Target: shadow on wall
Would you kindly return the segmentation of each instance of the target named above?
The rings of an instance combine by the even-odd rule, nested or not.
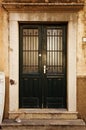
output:
[[[79,114],[79,117],[84,119],[86,122],[86,76],[84,77],[78,77],[77,80],[77,99],[78,105],[77,103],[78,107],[77,105],[77,110]]]
[[[5,86],[6,84],[5,89],[5,101],[4,114],[4,118],[8,118],[9,105],[9,77],[5,77]]]

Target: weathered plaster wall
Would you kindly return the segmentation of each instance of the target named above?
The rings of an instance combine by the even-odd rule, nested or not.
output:
[[[77,51],[77,60],[76,58],[77,62],[77,76],[84,75],[86,75],[85,66],[84,52],[82,42],[82,37],[84,37],[84,19],[83,15],[84,17],[84,12],[82,11],[81,10],[78,14],[78,18],[77,31],[77,49],[76,47]]]
[[[4,49],[3,40],[2,36],[3,38],[3,33],[2,32],[3,28],[2,24],[3,20],[2,8],[0,6],[0,54],[1,52],[0,57],[0,71],[4,71],[4,56],[2,56],[4,53]],[[1,54],[2,54],[2,55],[1,56]]]
[[[80,118],[84,118],[86,121],[86,77],[78,77],[77,80],[77,89],[78,87],[77,92],[77,96],[78,104],[77,109],[78,107],[79,116]]]
[[[86,41],[85,44],[82,40],[82,37],[86,37],[86,6],[84,6],[84,9],[78,13],[78,28],[77,37],[78,35],[77,40],[77,102],[78,102],[77,106],[77,110],[79,114],[79,116],[85,119],[86,121]],[[85,1],[86,3],[86,0]]]
[[[7,12],[3,11],[3,37],[4,51],[4,66],[5,78],[6,84],[5,82],[6,86],[5,91],[6,89],[5,93],[6,91],[5,96],[6,94],[5,99],[5,113],[4,113],[6,118],[7,117],[8,117],[9,103],[9,58],[8,54],[9,50],[9,45],[8,36],[9,38],[8,33],[8,16]]]
[[[8,16],[6,11],[1,7],[0,8],[0,71],[3,71],[5,74],[5,83],[6,81],[5,86],[6,84],[5,88],[6,92],[5,96],[6,94],[5,99],[5,111],[4,112],[6,113],[4,113],[7,118],[8,114],[7,116],[8,111],[7,113],[8,109],[8,101],[9,97],[8,99],[9,90],[8,92],[9,82],[9,78],[8,65],[9,65],[8,60],[9,60],[8,57]]]

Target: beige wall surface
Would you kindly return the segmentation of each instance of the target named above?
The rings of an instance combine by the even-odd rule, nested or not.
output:
[[[3,25],[2,27],[3,19],[3,15],[2,8],[0,8],[0,71],[4,71],[4,51],[3,38],[3,32],[2,34],[3,30]],[[2,54],[2,55],[1,56],[1,54]]]
[[[6,90],[5,93],[6,97],[5,95],[5,111],[4,111],[6,118],[8,115],[8,108],[9,106],[8,107],[9,101],[8,102],[9,98],[9,96],[8,98],[9,92],[8,90],[9,86],[9,69],[8,65],[9,67],[8,59],[9,61],[8,54],[8,15],[6,11],[1,7],[0,8],[0,71],[4,72],[5,74],[5,87],[6,85],[5,90]]]
[[[83,10],[81,10],[78,14],[78,26],[77,30],[78,28],[77,33],[77,49],[76,47],[77,51],[77,58],[76,56],[77,64],[76,68],[77,70],[77,110],[79,114],[80,119],[81,118],[84,118],[86,121],[86,42],[83,42],[82,38],[85,37],[86,37],[86,6],[84,6]],[[86,3],[86,0],[85,1]]]

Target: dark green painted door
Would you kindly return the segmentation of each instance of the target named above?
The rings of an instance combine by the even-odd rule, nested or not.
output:
[[[19,77],[20,81],[19,88],[19,107],[22,108],[66,108],[66,61],[66,25],[64,24],[49,24],[39,25],[33,24],[35,25],[27,24],[20,24],[20,45],[19,43],[20,49],[19,56],[20,62],[19,69],[20,67]]]

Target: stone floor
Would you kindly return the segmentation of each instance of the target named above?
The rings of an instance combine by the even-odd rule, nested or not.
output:
[[[8,120],[4,120],[2,124],[3,125],[9,126],[9,125],[13,126],[11,125],[69,125],[73,126],[71,125],[75,126],[73,125],[78,126],[78,125],[81,126],[85,125],[85,122],[84,121],[80,119],[72,120],[61,120],[63,119],[59,120],[54,120],[50,119],[52,120],[48,119],[46,119],[42,120],[44,119],[40,120],[39,119],[37,120],[38,119],[34,120],[19,120],[19,122],[18,122],[15,120],[10,120],[6,119]]]
[[[52,119],[54,120],[50,119],[52,120],[49,119],[39,120],[40,119],[36,120],[38,119],[34,120],[21,120],[17,119],[19,120],[4,120],[2,124],[2,130],[86,130],[86,126],[84,121],[80,119],[72,120],[64,120],[62,119],[58,120]]]

